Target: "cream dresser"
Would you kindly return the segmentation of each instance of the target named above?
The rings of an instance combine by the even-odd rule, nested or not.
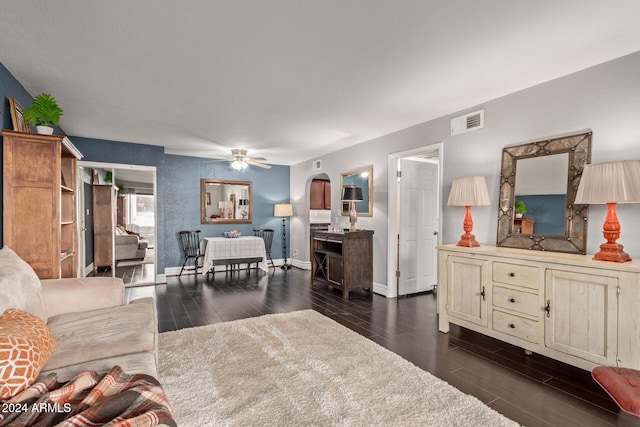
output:
[[[599,365],[609,365],[640,369],[640,260],[623,263],[593,261],[591,255],[578,255],[481,246],[476,248],[466,248],[453,245],[438,246],[439,270],[438,302],[440,331],[447,333],[452,323],[521,347],[526,351],[538,353],[587,370]]]

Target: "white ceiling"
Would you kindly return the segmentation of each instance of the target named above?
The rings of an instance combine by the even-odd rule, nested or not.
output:
[[[107,0],[3,0],[0,9],[0,60],[33,96],[43,92],[52,93],[65,111],[60,124],[69,135],[165,146],[168,153],[216,157],[230,155],[230,148],[247,148],[250,156],[265,156],[271,164],[294,164],[478,104],[640,50],[640,0],[602,0],[446,0],[268,0]]]

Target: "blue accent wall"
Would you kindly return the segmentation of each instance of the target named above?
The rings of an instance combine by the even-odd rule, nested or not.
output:
[[[3,102],[0,102],[0,117],[2,120],[2,129],[13,129],[9,104],[9,98],[15,98],[21,106],[25,108],[31,106],[32,101],[32,97],[27,91],[0,61],[0,98]],[[0,174],[0,199],[3,195],[3,178]],[[0,247],[2,246],[3,238],[3,231],[0,225]],[[0,149],[0,163],[2,161],[3,152]]]
[[[253,235],[253,228],[274,228],[276,232],[272,248],[272,258],[282,258],[281,243],[281,220],[273,216],[273,204],[278,203],[289,203],[289,167],[274,165],[268,170],[251,166],[244,170],[238,171],[231,169],[229,162],[210,162],[203,158],[171,155],[165,155],[163,147],[69,136],[72,141],[84,156],[83,161],[155,166],[157,185],[156,193],[158,210],[157,215],[157,253],[158,259],[157,272],[162,273],[166,267],[176,267],[182,265],[182,252],[178,237],[178,230],[202,230],[201,237],[221,236],[224,231],[236,229],[244,235]],[[200,178],[252,181],[253,191],[253,220],[251,224],[225,224],[217,225],[200,223]]]
[[[201,229],[201,237],[215,237],[222,236],[223,232],[235,229],[245,235],[253,235],[253,229],[262,228],[271,228],[275,230],[271,254],[274,259],[282,258],[281,219],[274,217],[274,203],[289,203],[290,186],[289,167],[274,165],[268,170],[251,166],[243,170],[237,171],[232,169],[229,162],[212,162],[207,159],[172,155],[165,155],[162,175],[158,185],[164,189],[164,202],[165,216],[164,233],[166,266],[178,266],[182,264],[182,257],[177,232],[181,230]],[[200,178],[247,181],[252,182],[252,197],[253,201],[252,224],[200,224]],[[291,235],[287,228],[287,236]]]
[[[515,197],[515,201],[524,201],[528,211],[524,216],[531,219],[535,220],[534,229],[534,234],[557,235],[565,235],[565,229],[566,195],[549,194],[547,195],[535,195],[519,196]]]

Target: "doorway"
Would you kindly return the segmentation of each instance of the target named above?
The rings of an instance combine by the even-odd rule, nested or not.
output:
[[[442,178],[442,142],[421,148],[389,155],[389,189],[388,282],[387,297],[395,297],[434,290],[437,284],[437,255],[436,246],[439,242],[440,238],[442,204],[440,199]]]
[[[105,276],[121,278],[127,287],[152,284],[156,282],[156,231],[157,225],[156,186],[156,168],[148,166],[100,163],[96,162],[78,162],[79,175],[83,181],[83,190],[80,201],[81,219],[79,236],[80,260],[80,270],[84,276]]]

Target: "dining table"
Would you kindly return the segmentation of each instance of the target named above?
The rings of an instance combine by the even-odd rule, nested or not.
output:
[[[263,271],[268,272],[268,266],[266,260],[266,251],[264,241],[261,237],[251,236],[241,236],[237,237],[206,237],[201,240],[201,252],[203,255],[203,273],[211,272],[215,272],[215,265],[232,265],[247,263],[247,264],[256,263],[258,268]]]

